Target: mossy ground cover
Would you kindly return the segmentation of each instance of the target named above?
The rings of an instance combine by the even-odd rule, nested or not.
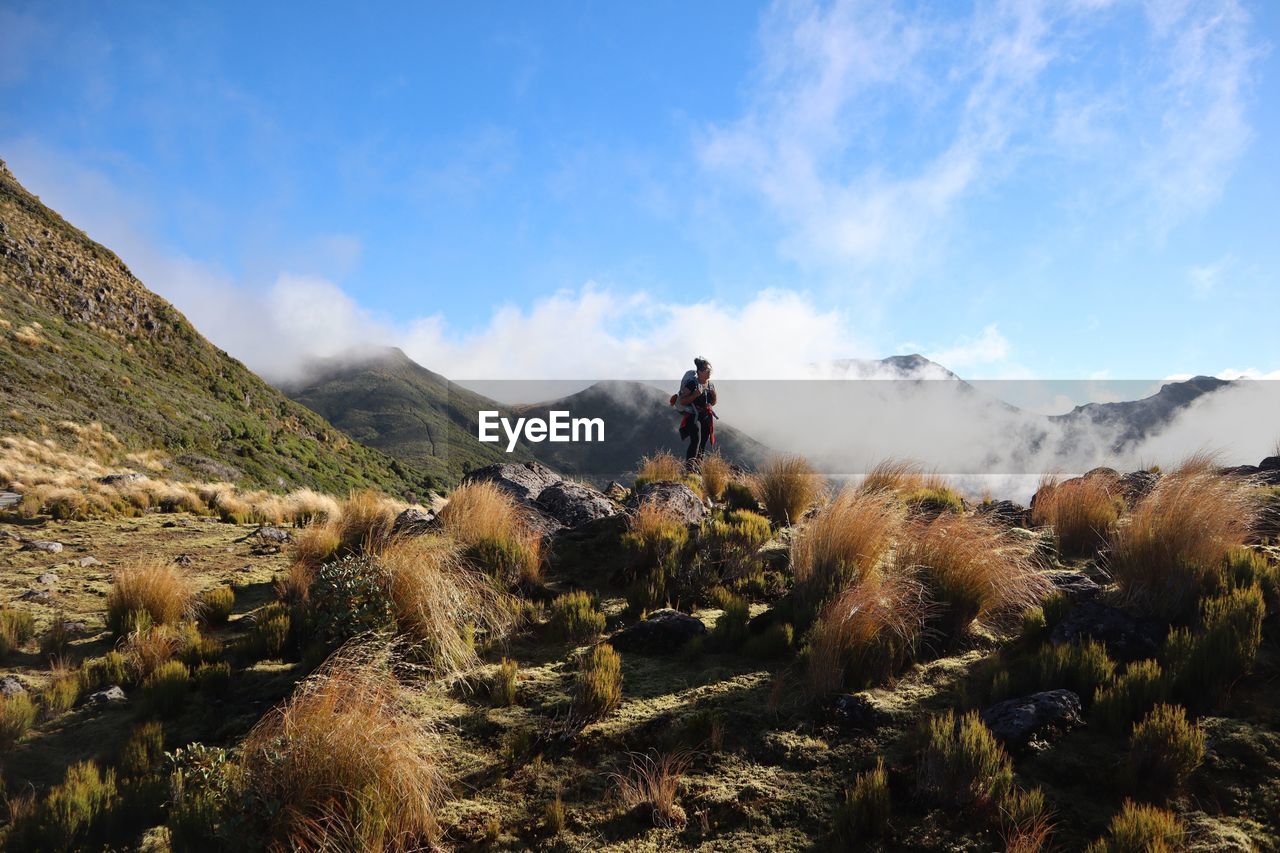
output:
[[[565,639],[538,621],[484,651],[482,668],[448,680],[410,678],[412,709],[434,729],[451,794],[438,814],[444,846],[456,849],[668,850],[816,850],[836,847],[832,832],[844,791],[883,756],[890,801],[888,830],[876,844],[884,849],[1003,850],[1000,823],[935,803],[921,794],[917,774],[923,724],[936,713],[986,707],[993,664],[1032,672],[1038,647],[996,631],[976,631],[940,656],[925,655],[894,678],[860,693],[877,711],[876,726],[854,727],[805,695],[793,656],[764,660],[708,643],[700,653],[621,654],[622,698],[618,708],[579,728],[568,726],[579,659],[598,639]],[[250,634],[251,613],[277,600],[273,580],[288,568],[288,555],[263,549],[246,526],[154,512],[138,518],[74,522],[0,523],[3,532],[64,543],[60,555],[20,550],[17,542],[0,534],[0,598],[35,614],[37,639],[56,618],[85,623],[67,651],[73,659],[102,655],[114,644],[106,629],[105,606],[112,569],[143,556],[183,562],[197,589],[232,584],[236,599],[227,624],[201,630],[228,643]],[[1191,840],[1205,850],[1247,843],[1271,850],[1280,842],[1280,737],[1275,622],[1271,617],[1254,671],[1236,684],[1222,705],[1199,719],[1209,746],[1204,763],[1164,807],[1181,814]],[[1129,793],[1120,780],[1128,736],[1085,725],[1056,740],[1012,752],[1015,786],[1042,789],[1053,815],[1052,849],[1079,849],[1100,836]],[[1,759],[8,793],[54,786],[73,763],[91,759],[110,767],[139,720],[137,691],[126,702],[101,708],[79,707],[37,725]],[[226,696],[194,695],[175,718],[164,720],[166,750],[195,741],[234,748],[263,713],[289,695],[306,671],[301,661],[237,659]],[[583,554],[553,554],[541,599],[584,588],[605,616],[604,639],[636,620],[615,571],[626,561],[583,559],[620,546],[621,530],[605,527],[604,540],[579,541]],[[690,755],[675,788],[685,821],[663,829],[644,808],[627,806],[618,787],[637,754],[666,755],[684,750]],[[4,661],[0,674],[15,675],[38,691],[49,671],[34,639]],[[514,703],[496,708],[486,689],[504,657],[517,663]],[[165,830],[154,826],[115,840],[120,849],[166,849]],[[58,575],[51,604],[18,600],[46,570]],[[725,612],[707,602],[692,611],[711,631]],[[757,594],[750,613],[758,616],[776,603]],[[563,827],[548,823],[557,801],[563,808]],[[103,564],[79,566],[87,555]]]

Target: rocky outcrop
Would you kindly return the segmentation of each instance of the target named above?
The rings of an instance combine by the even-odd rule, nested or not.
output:
[[[1156,656],[1164,639],[1165,630],[1162,625],[1152,620],[1136,617],[1118,608],[1096,600],[1076,603],[1053,630],[1050,640],[1055,644],[1078,643],[1088,638],[1104,644],[1113,657],[1123,660],[1134,660]]]
[[[392,531],[393,535],[419,536],[428,533],[438,525],[438,518],[434,510],[424,510],[413,507],[409,507],[400,513],[393,523]]]
[[[620,510],[616,503],[597,490],[585,484],[565,479],[548,467],[538,462],[526,463],[498,463],[470,472],[463,478],[463,482],[491,482],[512,496],[517,502],[531,511],[531,524],[545,534],[553,534],[565,529],[578,528],[618,514]]]
[[[626,505],[629,510],[634,510],[647,503],[655,502],[671,515],[686,523],[694,524],[699,523],[708,516],[707,510],[701,499],[685,483],[671,482],[650,482],[639,485],[628,500]]]
[[[644,654],[667,654],[675,651],[694,638],[708,634],[706,626],[696,617],[671,609],[662,609],[649,614],[647,618],[620,631],[611,638],[610,642],[616,649]]]
[[[1034,738],[1048,740],[1061,735],[1082,723],[1080,698],[1076,693],[1065,689],[1056,689],[996,703],[982,713],[982,720],[996,738],[1007,744],[1019,746],[1024,745]]]

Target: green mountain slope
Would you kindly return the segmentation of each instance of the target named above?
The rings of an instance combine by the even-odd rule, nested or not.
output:
[[[481,444],[477,439],[477,413],[482,410],[497,410],[507,415],[511,408],[462,387],[412,361],[400,349],[388,348],[360,358],[318,360],[309,367],[307,380],[282,386],[282,390],[296,401],[317,412],[354,439],[439,478],[455,483],[468,470],[497,462],[531,461],[534,457],[520,444],[510,454],[496,444]]]
[[[305,407],[296,404],[204,338],[174,307],[145,287],[114,254],[62,219],[22,187],[0,160],[0,394],[0,432],[42,438],[59,422],[100,423],[131,449],[160,449],[171,454],[171,471],[276,488],[306,485],[334,492],[368,485],[403,495],[421,494],[431,485],[421,471],[357,443]]]

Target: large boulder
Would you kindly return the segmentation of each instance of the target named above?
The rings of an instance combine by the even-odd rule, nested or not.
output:
[[[438,519],[436,513],[431,509],[424,510],[413,507],[409,507],[400,513],[393,522],[392,531],[393,535],[419,536],[429,532],[438,525]]]
[[[1076,693],[1065,689],[1058,689],[1038,693],[997,703],[986,709],[981,715],[983,722],[997,739],[1007,744],[1019,746],[1024,745],[1033,738],[1046,739],[1061,734],[1082,723],[1080,698]]]
[[[0,696],[7,698],[28,693],[27,689],[23,683],[17,678],[13,676],[4,676],[0,681]]]
[[[483,481],[492,482],[522,503],[531,505],[545,488],[563,480],[556,472],[539,462],[530,463],[497,463],[471,471],[462,478],[463,482],[476,482]]]
[[[593,488],[577,482],[563,480],[552,484],[541,491],[535,501],[536,507],[567,527],[572,528],[618,514],[619,510],[618,506],[606,496]]]
[[[1122,476],[1118,482],[1118,486],[1127,504],[1131,507],[1144,497],[1153,489],[1162,475],[1156,472],[1143,470],[1128,473]]]
[[[1069,644],[1091,639],[1104,644],[1113,657],[1123,660],[1133,660],[1155,657],[1163,642],[1166,631],[1159,622],[1134,616],[1118,608],[1097,600],[1087,600],[1076,603],[1053,630],[1050,640],[1055,644]]]
[[[613,636],[610,641],[616,649],[645,654],[664,654],[674,652],[692,639],[706,635],[708,631],[704,623],[695,617],[672,609],[662,609],[649,614],[646,619],[625,628]]]
[[[1056,591],[1062,592],[1073,601],[1081,601],[1093,599],[1102,591],[1102,587],[1084,572],[1076,569],[1052,569],[1044,572],[1045,577],[1052,583]]]
[[[975,510],[975,514],[985,516],[994,522],[1006,526],[1025,527],[1029,522],[1029,514],[1026,508],[1012,501],[1006,500],[979,503]]]
[[[701,498],[683,483],[673,482],[650,482],[639,485],[628,500],[626,505],[631,511],[646,503],[655,502],[673,516],[686,523],[697,524],[706,518],[707,510]]]

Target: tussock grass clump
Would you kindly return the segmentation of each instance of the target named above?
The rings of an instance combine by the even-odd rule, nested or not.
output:
[[[231,686],[231,668],[229,663],[225,661],[200,663],[195,669],[192,677],[201,693],[211,697],[218,698],[226,696]]]
[[[988,808],[1002,801],[1013,787],[1012,761],[980,719],[976,711],[969,712],[958,718],[949,710],[932,718],[927,724],[926,741],[918,764],[918,783],[922,792],[937,800],[964,807]]]
[[[429,666],[436,675],[454,674],[478,664],[474,640],[477,635],[494,641],[506,636],[515,626],[517,619],[513,598],[500,589],[492,576],[474,570],[463,557],[456,543],[442,537],[421,536],[393,540],[377,558],[384,567],[391,607],[398,633],[409,643],[414,659]]]
[[[564,640],[579,641],[596,636],[603,632],[606,622],[605,615],[598,610],[591,596],[583,590],[577,590],[555,597],[550,606],[550,619],[548,625],[551,635]]]
[[[51,667],[48,681],[40,694],[45,715],[51,717],[66,712],[72,708],[80,695],[82,683],[79,671],[63,661],[55,661]]]
[[[1129,743],[1128,772],[1130,784],[1158,797],[1163,797],[1179,789],[1203,761],[1205,753],[1205,735],[1198,725],[1188,722],[1184,707],[1160,703],[1133,728]]]
[[[872,572],[880,563],[902,530],[906,517],[903,506],[884,493],[843,490],[815,516],[798,529],[790,553],[791,570],[795,580],[795,596],[801,610],[799,624],[805,628],[827,600],[848,583]]]
[[[892,458],[883,460],[871,469],[864,477],[858,488],[865,493],[891,493],[899,495],[944,485],[942,478],[926,473],[920,464],[909,460]]]
[[[1133,723],[1148,713],[1157,704],[1167,700],[1170,690],[1170,680],[1157,661],[1149,660],[1132,662],[1110,687],[1101,686],[1094,693],[1092,716],[1095,724],[1109,732],[1118,734],[1128,730]]]
[[[1102,643],[1090,639],[1078,644],[1042,644],[1036,660],[1039,673],[1039,683],[1042,689],[1067,688],[1078,694],[1084,700],[1093,697],[1099,689],[1111,683],[1115,673],[1115,665]]]
[[[142,683],[159,667],[187,651],[199,641],[198,633],[189,622],[176,626],[167,625],[147,626],[130,632],[119,645],[132,681]]]
[[[751,476],[741,476],[737,479],[732,480],[726,484],[723,494],[723,498],[727,506],[731,509],[740,510],[759,511],[761,507],[755,496],[756,492],[755,478]]]
[[[1126,800],[1120,812],[1113,817],[1109,825],[1107,835],[1091,843],[1086,849],[1087,853],[1171,853],[1185,848],[1185,830],[1181,821],[1175,814],[1154,806]]]
[[[301,566],[304,573],[311,572],[332,559],[343,546],[342,531],[338,523],[333,520],[322,523],[311,524],[295,534],[291,550],[294,566]]]
[[[391,536],[395,519],[403,507],[383,494],[373,490],[351,491],[343,503],[336,524],[342,548],[349,553],[373,553],[379,551]]]
[[[486,481],[475,481],[462,484],[450,494],[448,503],[439,514],[445,532],[462,545],[471,559],[507,583],[537,584],[540,580],[542,557],[541,536],[529,525],[524,511],[509,494],[493,483]]]
[[[199,611],[204,621],[209,625],[221,625],[226,623],[233,609],[235,600],[234,590],[230,586],[224,585],[205,590],[199,597]]]
[[[1261,592],[1268,613],[1280,612],[1280,566],[1271,562],[1262,554],[1250,548],[1234,548],[1228,553],[1225,572],[1225,585],[1228,589],[1239,588],[1246,588],[1257,585]]]
[[[710,638],[716,647],[726,651],[739,649],[746,639],[750,614],[749,602],[745,598],[720,589],[716,602],[722,611],[716,622]]]
[[[151,559],[127,565],[115,571],[113,584],[107,598],[107,625],[118,637],[126,632],[126,623],[132,613],[145,612],[153,625],[168,625],[195,616],[198,606],[190,582],[173,564]]]
[[[914,514],[935,515],[944,512],[960,513],[964,511],[964,499],[957,491],[949,486],[943,485],[918,489],[903,495],[903,501]]]
[[[284,499],[285,513],[296,526],[309,526],[336,521],[342,516],[342,507],[334,497],[304,488],[291,491]]]
[[[1231,590],[1223,595],[1209,597],[1201,602],[1199,629],[1194,633],[1175,628],[1166,639],[1165,654],[1167,668],[1171,674],[1175,693],[1189,703],[1198,706],[1211,704],[1238,679],[1251,671],[1262,639],[1261,629],[1266,609],[1259,586]]]
[[[754,476],[753,483],[756,498],[769,517],[779,524],[794,524],[799,522],[805,513],[820,497],[823,489],[823,480],[804,456],[796,454],[785,454],[771,457]]]
[[[668,451],[663,450],[642,458],[638,468],[636,486],[649,482],[682,482],[686,474],[683,462]]]
[[[1000,806],[1000,820],[1007,853],[1038,853],[1046,848],[1054,827],[1043,792],[1039,787],[1027,790],[1015,788],[1007,794]]]
[[[699,464],[699,470],[702,480],[702,484],[707,496],[717,501],[721,499],[730,480],[732,472],[729,464],[718,451],[703,456]]]
[[[631,514],[627,530],[621,538],[622,546],[633,555],[636,578],[626,593],[630,609],[635,612],[662,606],[667,602],[670,592],[667,585],[678,573],[680,559],[690,541],[688,526],[657,501],[650,500],[643,503]]]
[[[1035,526],[1052,526],[1058,541],[1059,552],[1065,557],[1084,557],[1093,556],[1106,547],[1124,506],[1118,485],[1118,477],[1096,474],[1061,482],[1053,474],[1041,480],[1035,496],[1030,519]]]
[[[935,605],[934,619],[942,635],[954,639],[963,635],[975,620],[993,624],[1017,615],[1040,602],[1050,585],[1033,565],[1030,546],[984,517],[945,513],[924,524],[908,525],[894,553],[895,572],[902,573],[916,571]]]
[[[288,609],[280,602],[273,602],[260,609],[257,613],[251,640],[253,646],[260,655],[270,659],[278,658],[284,650],[292,629],[292,618]]]
[[[29,611],[15,609],[4,605],[0,610],[0,659],[4,658],[19,648],[33,637],[35,632],[35,624],[33,615]]]
[[[920,640],[928,612],[922,586],[907,574],[872,573],[851,582],[825,607],[813,629],[806,668],[806,681],[811,692],[819,696],[844,687],[863,687],[888,679],[910,660]]]
[[[496,669],[489,683],[489,697],[492,704],[496,707],[507,707],[516,703],[518,667],[517,662],[504,657]]]
[[[580,658],[580,664],[575,683],[574,700],[574,709],[581,718],[588,721],[599,719],[620,705],[622,693],[621,657],[610,644],[603,643],[595,646]]]
[[[72,639],[71,631],[64,613],[58,612],[55,616],[50,625],[41,636],[39,642],[40,652],[43,657],[63,657],[67,655]]]
[[[300,850],[352,849],[407,850],[433,846],[441,834],[435,813],[448,791],[432,731],[406,706],[406,695],[392,673],[392,660],[386,650],[368,646],[348,646],[333,655],[317,672],[300,683],[288,702],[265,715],[245,737],[241,761],[244,783],[254,808],[271,819],[264,825],[273,845]]]
[[[859,774],[851,788],[845,789],[843,799],[836,810],[834,832],[837,838],[846,846],[852,846],[870,839],[881,837],[887,832],[891,810],[891,798],[883,757],[878,757],[876,767]]]
[[[559,835],[565,830],[567,819],[566,811],[561,794],[558,790],[556,796],[545,804],[543,810],[543,825],[547,832],[554,837]]]
[[[0,696],[0,750],[8,750],[28,732],[36,718],[37,708],[26,693],[19,693],[9,696]]]
[[[1187,613],[1199,595],[1220,585],[1224,563],[1233,548],[1246,543],[1257,509],[1243,480],[1217,473],[1211,457],[1199,455],[1188,458],[1179,468],[1161,478],[1148,495],[1135,507],[1128,524],[1117,529],[1107,563],[1109,570],[1129,601],[1152,615],[1172,620]]]
[[[769,626],[764,632],[748,637],[742,648],[743,654],[749,657],[760,659],[769,659],[783,657],[791,653],[795,646],[795,638],[793,626],[788,623],[777,623]]]
[[[692,756],[683,750],[669,753],[630,754],[630,766],[626,772],[612,774],[622,803],[629,809],[647,810],[655,826],[662,828],[684,827],[687,819],[686,813],[678,801],[679,782],[692,762]]]

